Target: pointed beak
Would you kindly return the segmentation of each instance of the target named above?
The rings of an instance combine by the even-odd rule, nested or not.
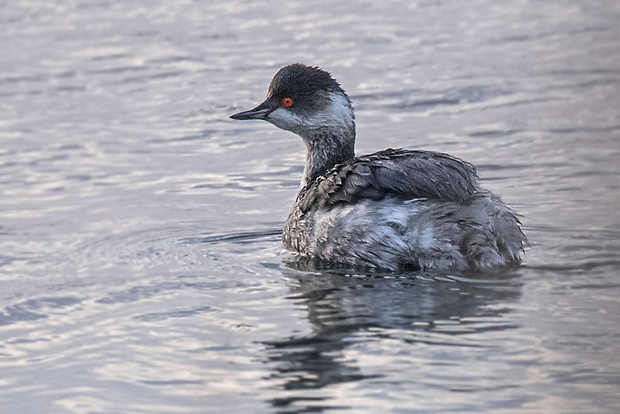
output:
[[[247,120],[251,119],[266,120],[269,114],[279,107],[268,100],[264,101],[264,102],[252,109],[234,114],[230,116],[231,119],[240,120]]]

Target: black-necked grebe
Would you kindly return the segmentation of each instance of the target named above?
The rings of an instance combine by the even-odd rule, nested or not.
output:
[[[355,134],[355,119],[351,101],[337,82],[325,70],[300,64],[292,64],[279,70],[271,82],[266,100],[253,109],[232,115],[233,120],[260,119],[300,135],[307,147],[306,165],[298,194],[283,231],[283,243],[287,249],[317,261],[356,267],[360,266],[389,270],[416,269],[434,269],[451,270],[484,269],[518,263],[526,241],[516,214],[495,195],[479,186],[475,169],[471,164],[443,153],[397,149],[390,149],[358,157],[354,156]]]

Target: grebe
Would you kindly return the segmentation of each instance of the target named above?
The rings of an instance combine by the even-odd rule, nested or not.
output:
[[[426,269],[453,270],[479,270],[519,263],[526,240],[516,214],[495,195],[479,186],[475,169],[471,164],[443,153],[400,149],[389,149],[358,157],[354,156],[355,134],[355,118],[352,104],[345,92],[329,73],[317,67],[299,64],[282,67],[271,81],[266,100],[251,110],[231,115],[232,119],[243,120],[252,119],[265,120],[282,129],[294,132],[302,138],[307,148],[305,168],[297,196],[283,231],[283,243],[285,248],[320,263],[387,270]]]

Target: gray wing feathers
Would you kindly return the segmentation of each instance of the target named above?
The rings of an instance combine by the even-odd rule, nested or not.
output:
[[[389,149],[357,158],[336,166],[325,175],[316,180],[307,190],[301,207],[305,212],[317,203],[321,205],[343,203],[352,203],[363,198],[378,199],[390,196],[406,199],[423,198],[460,202],[467,200],[479,190],[475,168],[470,164],[446,154],[426,151],[417,151],[397,149]]]

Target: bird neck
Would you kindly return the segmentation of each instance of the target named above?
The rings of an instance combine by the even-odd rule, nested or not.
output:
[[[336,165],[344,162],[350,159],[354,158],[355,136],[355,127],[352,123],[350,127],[344,128],[322,128],[314,131],[310,134],[304,134],[302,137],[307,147],[306,162],[302,183],[302,187],[310,183]]]

